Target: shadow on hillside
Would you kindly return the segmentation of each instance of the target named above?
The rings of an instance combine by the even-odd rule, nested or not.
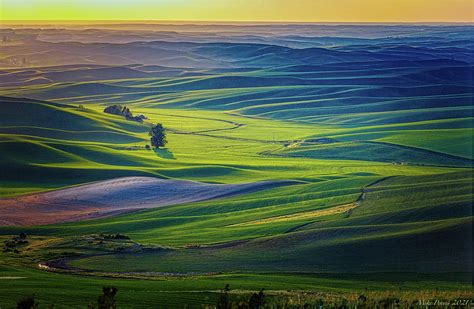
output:
[[[176,159],[171,151],[170,151],[166,148],[155,148],[154,151],[158,156],[164,159],[176,160],[174,159]]]

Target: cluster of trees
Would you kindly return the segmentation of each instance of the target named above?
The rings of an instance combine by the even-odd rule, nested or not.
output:
[[[142,115],[134,116],[130,109],[126,106],[116,105],[111,105],[113,106],[109,106],[104,109],[104,113],[105,113],[122,116],[126,118],[125,119],[138,122],[142,124],[146,118],[147,120],[146,116]]]
[[[149,132],[151,146],[155,148],[163,147],[167,144],[166,135],[165,129],[161,123],[158,123],[152,127]],[[133,114],[129,108],[125,106],[117,105],[112,105],[105,108],[104,111],[106,113],[116,115],[123,116],[127,119],[143,123],[145,119],[148,119],[143,115],[133,116]],[[150,148],[147,144],[147,149]]]

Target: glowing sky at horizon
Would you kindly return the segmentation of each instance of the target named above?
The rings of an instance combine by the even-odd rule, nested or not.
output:
[[[7,20],[137,20],[226,21],[290,21],[315,22],[474,22],[474,0],[468,0],[0,0],[0,20]]]

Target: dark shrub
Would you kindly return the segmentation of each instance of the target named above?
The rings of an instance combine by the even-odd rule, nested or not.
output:
[[[224,289],[221,293],[220,297],[219,297],[217,305],[217,309],[230,309],[231,307],[230,296],[229,298],[230,287],[227,283]]]
[[[103,287],[102,290],[103,294],[98,298],[98,308],[101,309],[114,309],[116,308],[115,301],[115,296],[117,293],[118,289],[114,287]]]
[[[16,308],[19,309],[33,309],[38,308],[38,304],[39,305],[35,300],[34,295],[32,295],[24,298],[17,302],[17,304]]]
[[[253,293],[250,298],[249,301],[249,308],[252,309],[256,309],[263,308],[265,304],[265,296],[263,290],[263,289],[257,294],[258,293]]]

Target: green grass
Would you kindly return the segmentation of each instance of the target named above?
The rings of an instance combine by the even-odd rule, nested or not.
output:
[[[21,232],[29,233],[34,249],[0,254],[0,306],[12,307],[22,295],[35,293],[43,305],[55,303],[61,307],[82,307],[96,299],[103,285],[116,285],[119,289],[118,302],[124,307],[144,308],[152,304],[171,307],[181,305],[214,304],[220,289],[227,283],[239,290],[301,290],[342,291],[411,289],[472,290],[469,273],[472,268],[472,108],[468,103],[472,96],[461,91],[442,95],[428,95],[435,90],[420,87],[404,88],[338,84],[342,80],[320,79],[321,85],[295,85],[225,88],[217,87],[226,74],[211,77],[179,77],[52,84],[0,90],[3,95],[44,98],[52,102],[1,97],[2,119],[0,126],[0,197],[12,197],[123,176],[150,176],[218,183],[235,183],[282,179],[299,180],[301,184],[228,198],[140,211],[120,216],[57,225],[30,227],[0,227],[0,233],[5,239]],[[80,240],[97,233],[122,233],[144,246],[153,247],[163,246],[169,249],[118,252],[112,248],[96,247]],[[74,266],[101,272],[112,272],[111,277],[46,272],[35,268],[36,263],[79,253],[89,255],[69,262]],[[150,124],[162,122],[167,130],[169,143],[165,149],[156,152],[145,150]],[[128,105],[135,114],[145,114],[150,119],[143,125],[101,112],[105,105],[118,103]],[[188,277],[129,278],[124,272],[186,272]],[[306,73],[284,72],[265,70],[234,74],[247,77],[297,76],[304,78]],[[304,142],[316,138],[332,138],[335,144],[319,144]]]
[[[369,158],[356,161],[351,158],[334,158],[328,157],[323,160],[310,160],[287,158],[278,158],[262,155],[290,141],[303,139],[314,135],[315,130],[325,136],[331,136],[343,129],[332,126],[319,126],[284,122],[276,120],[254,119],[211,111],[200,111],[198,115],[193,110],[156,110],[133,108],[134,112],[147,114],[152,122],[162,122],[169,131],[168,157],[143,149],[148,142],[148,126],[126,121],[119,117],[102,114],[102,107],[88,105],[86,110],[64,106],[58,107],[26,100],[28,105],[39,104],[49,118],[46,122],[39,120],[26,130],[23,126],[6,126],[0,128],[2,153],[5,179],[9,183],[15,183],[16,192],[27,193],[30,187],[32,192],[40,190],[43,185],[46,191],[53,185],[59,187],[132,174],[228,183],[274,179],[316,179],[328,175],[367,173],[383,176],[440,173],[448,169],[437,167],[396,166],[386,162],[375,163]],[[18,119],[23,114],[14,111],[14,105],[10,106],[11,117]],[[69,123],[85,123],[87,127],[69,128]],[[22,177],[22,172],[29,172],[32,176],[27,180]],[[47,129],[41,129],[40,124],[47,123]],[[71,119],[62,119],[65,112]],[[421,158],[417,160],[424,163],[428,159]],[[27,181],[22,189],[21,181]],[[233,124],[244,124],[239,128]],[[4,195],[14,195],[4,191]],[[99,134],[94,133],[99,128]]]
[[[271,152],[271,154],[284,156],[297,157],[301,157],[317,159],[334,159],[366,161],[389,162],[395,164],[426,165],[437,166],[470,167],[474,161],[464,158],[426,150],[397,144],[382,142],[375,142],[339,142],[324,145],[312,145],[308,142],[307,145],[295,143],[276,151]]]
[[[408,274],[395,276],[390,280],[378,280],[378,276],[369,277],[365,276],[355,277],[336,276],[332,278],[326,274],[301,276],[289,275],[256,275],[240,274],[218,275],[210,277],[196,277],[189,279],[141,280],[122,280],[118,278],[112,280],[107,278],[95,278],[51,273],[25,268],[20,269],[9,267],[2,270],[2,275],[24,277],[16,280],[2,280],[2,293],[0,293],[0,303],[7,308],[15,306],[16,302],[25,295],[35,294],[37,299],[42,307],[52,304],[62,308],[84,308],[87,304],[96,302],[101,290],[102,286],[112,284],[118,288],[117,302],[120,308],[149,308],[150,305],[164,307],[180,307],[186,304],[193,307],[205,304],[215,305],[220,291],[228,282],[233,290],[255,291],[263,287],[271,288],[275,290],[296,290],[313,289],[319,291],[351,291],[367,289],[380,291],[396,289],[402,285],[404,289],[415,290],[420,285],[433,289],[438,288],[445,290],[458,290],[464,286],[452,281],[441,281],[435,276],[427,276],[422,279]]]
[[[139,271],[148,270],[167,272],[259,272],[276,272],[280,270],[306,272],[329,270],[335,271],[343,269],[347,272],[370,271],[415,271],[422,268],[425,272],[437,272],[462,271],[469,262],[472,247],[468,241],[472,224],[470,212],[472,172],[420,177],[407,180],[403,177],[394,177],[367,188],[366,197],[350,214],[310,218],[302,220],[269,221],[261,224],[252,224],[242,227],[233,225],[256,220],[340,205],[356,200],[359,193],[334,189],[360,186],[363,182],[331,181],[333,188],[323,182],[319,185],[305,185],[301,188],[286,188],[282,198],[276,193],[270,202],[261,196],[257,201],[252,201],[252,209],[232,208],[233,204],[246,207],[246,201],[222,203],[219,211],[214,210],[210,202],[149,211],[120,218],[100,220],[94,230],[112,228],[105,222],[113,220],[114,230],[128,233],[143,243],[177,246],[188,244],[205,244],[254,238],[248,242],[223,248],[182,249],[134,254],[99,256],[76,261],[73,265],[92,269],[108,271]],[[86,228],[81,224],[66,225],[77,233],[77,229]],[[399,260],[411,260],[408,265],[399,265]],[[457,252],[456,260],[452,258],[451,252]],[[400,243],[404,244],[404,250],[397,249]],[[351,252],[349,258],[342,252]],[[308,188],[316,193],[307,193]],[[391,252],[388,256],[380,252]],[[417,184],[410,187],[410,181]],[[291,228],[294,232],[286,234]],[[424,243],[423,247],[415,244]],[[299,225],[303,228],[295,230]]]

